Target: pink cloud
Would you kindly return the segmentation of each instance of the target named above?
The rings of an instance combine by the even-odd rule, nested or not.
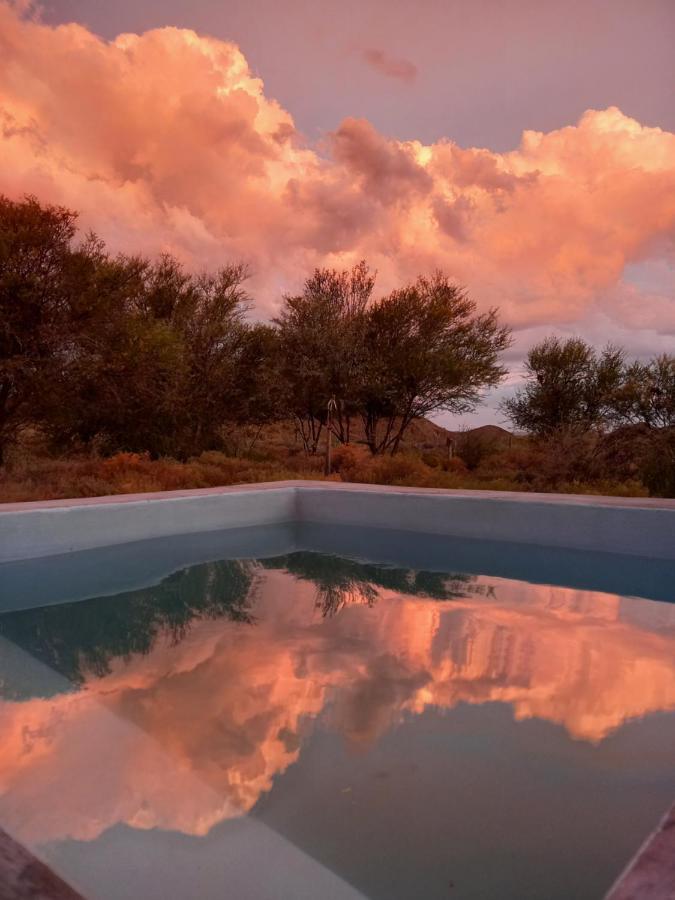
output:
[[[363,57],[370,67],[387,77],[401,80],[407,82],[411,82],[415,80],[418,72],[417,67],[410,61],[406,59],[392,57],[380,49],[374,48],[368,48],[363,53]]]
[[[284,290],[295,289],[314,265],[347,265],[365,256],[378,271],[381,291],[438,266],[467,286],[480,305],[497,304],[516,328],[575,327],[579,332],[600,311],[629,345],[642,317],[650,333],[671,332],[674,298],[669,289],[647,290],[625,280],[626,265],[669,264],[675,255],[675,134],[635,122],[616,108],[587,111],[576,124],[547,133],[525,132],[519,148],[507,153],[460,147],[447,138],[430,145],[385,137],[367,120],[346,119],[319,145],[309,144],[297,130],[291,114],[270,97],[236,45],[171,27],[104,41],[78,24],[53,28],[26,17],[0,0],[0,190],[14,197],[27,192],[80,210],[82,227],[94,227],[115,250],[172,251],[195,269],[238,258],[250,263],[260,315],[270,315]]]

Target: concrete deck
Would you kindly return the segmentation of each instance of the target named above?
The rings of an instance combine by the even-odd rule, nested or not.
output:
[[[675,900],[675,805],[666,815],[655,832],[647,839],[627,868],[606,896],[605,900]]]
[[[11,838],[7,833],[0,829],[0,900],[85,900],[82,896],[74,890],[48,867],[36,858],[24,847]]]

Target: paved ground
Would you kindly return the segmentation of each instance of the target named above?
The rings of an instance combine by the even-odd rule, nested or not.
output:
[[[85,900],[21,845],[14,841],[7,833],[0,829],[0,900]]]
[[[675,805],[669,812],[663,819],[659,827],[647,840],[627,869],[604,900],[675,900]]]

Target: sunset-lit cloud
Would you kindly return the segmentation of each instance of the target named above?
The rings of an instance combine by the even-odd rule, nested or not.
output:
[[[467,287],[481,306],[499,305],[506,320],[519,329],[565,327],[657,347],[675,334],[674,298],[667,279],[643,287],[633,270],[656,264],[669,274],[675,264],[675,134],[638,123],[615,108],[586,112],[576,124],[547,133],[525,131],[519,148],[507,153],[458,146],[449,138],[429,145],[385,137],[366,119],[346,119],[315,145],[297,131],[291,113],[270,98],[235,44],[170,27],[104,41],[79,24],[49,27],[0,1],[0,190],[16,198],[26,192],[81,210],[81,226],[97,230],[115,251],[174,252],[191,267],[211,266],[235,258],[251,264],[251,288],[263,317],[316,265],[344,266],[364,257],[378,270],[380,291],[439,266]]]
[[[417,75],[417,67],[409,60],[391,56],[382,50],[375,48],[368,48],[363,52],[363,57],[368,65],[380,73],[387,77],[401,80],[407,82],[413,81]]]

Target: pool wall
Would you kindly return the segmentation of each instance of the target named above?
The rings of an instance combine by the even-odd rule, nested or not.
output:
[[[294,488],[282,483],[251,486],[66,500],[15,504],[0,504],[0,562],[59,554],[79,550],[130,543],[151,538],[215,531],[228,528],[279,524],[296,521],[296,497]]]
[[[27,559],[169,536],[244,527],[288,523],[314,523],[397,529],[429,534],[596,551],[661,559],[675,559],[675,500],[500,492],[439,490],[325,482],[293,481],[200,490],[0,505],[0,562]]]
[[[300,521],[358,525],[366,527],[393,528],[459,537],[618,553],[659,558],[675,558],[675,501],[661,501],[569,495],[411,489],[356,485],[344,486],[309,483],[298,490],[298,517]]]

